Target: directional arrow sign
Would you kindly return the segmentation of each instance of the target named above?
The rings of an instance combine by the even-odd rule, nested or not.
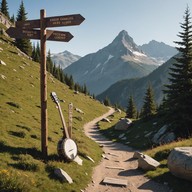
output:
[[[40,28],[40,21],[38,18],[37,20],[33,20],[21,21],[16,21],[16,27],[19,28],[27,29]]]
[[[23,29],[11,27],[6,31],[9,36],[13,38],[18,38],[18,39],[22,38],[31,39],[40,39],[40,30],[34,29]],[[46,40],[55,41],[67,42],[71,40],[73,37],[72,33],[60,31],[46,30]]]
[[[75,15],[71,15],[57,16],[44,18],[46,23],[46,27],[54,27],[67,26],[80,25],[85,19],[84,17],[79,14],[73,14]],[[40,28],[40,20],[38,19],[36,20],[18,21],[16,21],[16,27],[19,28],[27,29]]]
[[[73,15],[57,16],[53,17],[49,17],[45,18],[46,22],[46,27],[53,27],[68,26],[79,25],[86,19],[79,14],[75,14]]]
[[[66,42],[70,41],[73,37],[73,36],[72,34],[68,32],[58,31],[47,30],[46,39],[52,41],[57,41]]]
[[[18,39],[22,38],[31,39],[40,39],[40,30],[30,29],[25,29],[10,27],[10,28],[6,30],[6,32],[10,37],[14,38],[18,38]]]

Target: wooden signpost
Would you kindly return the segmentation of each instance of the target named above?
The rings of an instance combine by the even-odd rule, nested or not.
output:
[[[74,37],[68,32],[48,30],[45,28],[52,27],[71,26],[75,25],[79,25],[86,19],[79,14],[59,16],[50,17],[46,17],[46,13],[45,10],[41,10],[40,13],[40,19],[35,20],[19,21],[16,22],[16,27],[11,27],[6,31],[9,36],[13,38],[38,39],[39,39],[41,43],[41,54],[40,71],[41,103],[41,146],[43,157],[46,161],[48,153],[48,133],[47,110],[47,83],[46,62],[46,40],[55,41],[68,42]]]

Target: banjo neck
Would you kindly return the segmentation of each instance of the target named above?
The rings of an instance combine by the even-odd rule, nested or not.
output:
[[[57,104],[58,108],[62,123],[64,131],[63,129],[63,137],[70,138],[69,135],[67,127],[65,121],[61,108],[59,101],[60,103],[60,101],[57,96],[55,92],[51,92],[50,97],[51,95],[52,100]]]
[[[66,138],[69,138],[69,135],[67,127],[65,121],[61,108],[60,104],[58,102],[57,104],[59,112],[63,127],[64,131],[63,129],[63,136],[66,136]]]

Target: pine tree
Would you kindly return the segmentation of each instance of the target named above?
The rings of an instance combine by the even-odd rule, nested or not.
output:
[[[167,114],[166,122],[178,135],[183,137],[187,137],[192,135],[192,27],[191,22],[190,11],[187,6],[184,17],[184,22],[180,25],[183,31],[178,33],[178,37],[180,37],[182,41],[178,41],[174,42],[178,45],[177,49],[179,53],[175,58],[175,62],[170,69],[169,78],[170,84],[166,86],[164,93],[166,94],[166,116]]]
[[[83,92],[86,96],[88,93],[88,92],[86,84],[84,84],[83,87]]]
[[[145,118],[149,118],[155,114],[156,114],[156,105],[154,99],[153,91],[151,85],[148,86],[150,87],[148,87],[144,98],[144,102],[143,107],[141,113],[141,117]]]
[[[16,42],[15,43],[18,48],[25,53],[30,56],[32,55],[32,47],[31,43],[29,39],[16,39]],[[18,12],[16,20],[19,21],[26,21],[27,19],[26,15],[28,14],[25,11],[24,4],[22,0],[21,3],[19,10],[18,11]]]
[[[47,71],[51,73],[52,75],[53,71],[53,63],[51,57],[51,53],[49,49],[46,60],[46,63]],[[40,52],[40,48],[38,49],[37,47],[36,51],[37,53],[36,54],[40,59],[40,54],[39,56]],[[58,70],[58,71],[59,74],[57,74],[59,77],[56,77],[60,79],[60,74],[60,70]],[[39,50],[39,54],[38,52]]]
[[[10,18],[10,16],[9,15],[7,1],[6,0],[2,0],[1,5],[1,11],[9,20]]]
[[[15,18],[14,13],[10,19],[10,20],[14,25],[15,23]]]
[[[109,98],[106,96],[104,100],[104,105],[106,106],[110,106],[111,104]]]
[[[70,75],[69,80],[69,88],[73,90],[74,88],[74,81],[72,75]]]
[[[128,104],[126,112],[126,117],[135,119],[137,116],[137,111],[133,98],[132,94],[129,98]]]

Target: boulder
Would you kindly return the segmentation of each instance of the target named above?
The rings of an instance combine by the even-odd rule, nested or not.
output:
[[[138,161],[138,167],[142,169],[147,171],[150,170],[155,170],[160,164],[159,162],[147,155],[145,155],[141,154],[143,155],[139,156]]]
[[[159,138],[167,131],[167,127],[169,126],[165,125],[164,126],[160,128],[158,132],[153,136],[152,142],[156,144],[159,144]]]
[[[176,139],[176,135],[172,132],[169,132],[165,134],[160,137],[158,141],[160,143],[158,144],[163,144],[172,142]]]
[[[57,168],[54,170],[54,174],[60,179],[61,179],[62,182],[68,182],[69,184],[73,183],[73,181],[69,175],[63,170],[59,168]]]
[[[115,126],[115,130],[126,130],[129,128],[127,127],[131,127],[129,126],[133,123],[132,122],[131,120],[127,118],[124,118],[120,120]]]
[[[141,156],[142,155],[144,154],[138,151],[135,151],[133,157],[135,159],[139,159]]]
[[[168,157],[168,167],[171,173],[177,177],[191,181],[192,181],[192,147],[177,147],[172,150]]]

